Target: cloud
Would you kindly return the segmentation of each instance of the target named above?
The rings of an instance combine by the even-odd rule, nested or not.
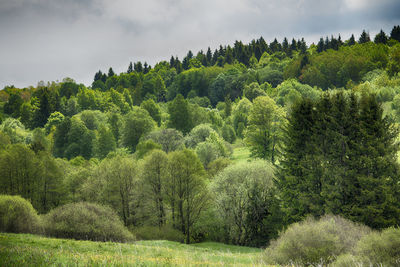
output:
[[[317,41],[321,36],[342,34],[342,38],[347,39],[352,32],[358,37],[363,29],[369,30],[371,35],[383,28],[388,34],[394,25],[400,24],[400,2],[396,0],[334,0],[330,1],[308,0],[202,0],[150,0],[144,1],[132,0],[19,0],[3,0],[0,4],[0,30],[2,37],[0,44],[0,88],[12,84],[18,87],[34,85],[41,80],[49,81],[60,80],[67,76],[89,85],[95,72],[100,69],[106,72],[111,65],[116,72],[125,71],[130,61],[146,61],[152,64],[161,60],[168,60],[171,55],[177,55],[181,58],[190,50],[196,52],[209,46],[214,49],[221,45],[233,44],[236,39],[247,42],[262,35],[269,43],[276,37],[281,40],[285,37],[305,38],[308,43]]]

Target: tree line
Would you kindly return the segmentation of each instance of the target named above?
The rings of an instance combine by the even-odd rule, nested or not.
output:
[[[397,126],[400,121],[400,45],[396,38],[397,25],[387,42],[358,41],[350,45],[346,41],[335,50],[331,37],[329,48],[320,50],[316,44],[288,54],[265,45],[258,58],[255,52],[263,42],[257,39],[251,47],[249,62],[240,62],[241,44],[237,45],[232,62],[202,61],[191,55],[187,69],[177,67],[175,57],[172,62],[161,62],[152,67],[136,63],[131,65],[126,73],[115,74],[111,68],[107,74],[97,72],[91,88],[67,78],[61,82],[39,83],[37,87],[21,88],[7,87],[0,91],[1,120],[0,129],[0,193],[20,195],[28,199],[41,214],[63,204],[82,201],[98,202],[113,207],[127,227],[135,229],[172,227],[185,235],[185,242],[211,240],[243,245],[264,246],[289,224],[301,220],[310,214],[319,217],[327,213],[339,214],[377,229],[398,225],[400,212],[399,199]],[[250,161],[237,161],[235,154],[241,149],[249,149]],[[225,59],[228,48],[221,48]],[[276,47],[285,45],[274,42]]]

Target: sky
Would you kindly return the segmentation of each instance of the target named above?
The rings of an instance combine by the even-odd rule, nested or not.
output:
[[[163,60],[169,60],[172,54],[182,59],[190,49],[196,54],[198,50],[214,49],[222,45],[232,45],[237,39],[247,43],[262,36],[269,43],[276,37],[280,42],[285,37],[298,39],[304,37],[307,43],[318,42],[320,37],[341,35],[342,40],[347,40],[353,32],[357,40],[363,29],[368,30],[372,39],[382,28],[388,35],[394,26],[400,24],[400,0],[204,0],[7,0],[0,0],[0,88],[10,85],[18,87],[36,86],[39,81],[61,81],[67,76],[80,83],[90,85],[96,71],[101,70],[106,73],[111,66],[116,73],[126,72],[129,62],[146,61],[151,65]]]

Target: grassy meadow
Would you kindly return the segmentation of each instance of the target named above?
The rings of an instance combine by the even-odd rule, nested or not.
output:
[[[96,242],[49,238],[28,234],[18,234],[0,233],[0,266],[47,266],[51,265],[56,266],[101,266],[264,266],[262,259],[262,249],[226,245],[212,242],[208,242],[190,245],[167,241],[139,241],[131,243]]]

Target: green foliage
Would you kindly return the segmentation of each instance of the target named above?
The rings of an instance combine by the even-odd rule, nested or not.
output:
[[[94,154],[101,159],[105,158],[108,154],[116,149],[116,142],[113,134],[112,131],[103,124],[99,127],[97,134],[95,143],[94,148]]]
[[[123,224],[118,217],[118,216],[111,208],[97,204],[82,202],[63,205],[49,212],[44,218],[45,231],[47,235],[54,237],[63,238],[81,239],[85,240],[102,241],[127,242],[135,240],[133,236]]]
[[[158,241],[137,241],[134,243],[123,243],[105,242],[81,241],[63,239],[47,238],[33,235],[21,234],[2,234],[0,241],[0,261],[3,266],[17,266],[28,265],[42,266],[46,265],[69,266],[86,266],[93,265],[122,266],[136,265],[147,266],[163,266],[167,265],[180,266],[205,265],[221,265],[221,263],[228,265],[238,265],[265,266],[261,258],[262,250],[255,248],[241,247],[212,242],[207,242],[189,245],[185,245],[177,242],[157,240]]]
[[[249,85],[246,85],[244,88],[243,93],[245,97],[251,101],[260,96],[265,96],[266,94],[260,87],[258,83],[254,82]]]
[[[124,117],[124,124],[122,130],[121,142],[123,146],[127,147],[129,149],[133,152],[135,151],[141,137],[146,135],[151,132],[151,130],[155,127],[155,123],[147,111],[142,108],[138,107],[133,107],[133,110]]]
[[[200,124],[193,128],[190,132],[185,138],[185,143],[186,147],[191,148],[192,148],[196,147],[199,143],[204,142],[205,142],[208,137],[212,134],[216,134],[216,131],[208,124]]]
[[[243,132],[245,128],[247,125],[248,119],[248,115],[252,106],[252,104],[247,98],[243,98],[236,104],[233,110],[232,117],[233,115],[233,126],[235,130],[238,137],[243,138]]]
[[[358,243],[356,249],[356,254],[366,265],[381,266],[398,266],[400,261],[400,254],[399,250],[400,244],[400,229],[396,228],[389,228],[379,232],[373,232],[368,235],[364,236]]]
[[[357,243],[357,241],[370,232],[368,228],[337,216],[326,216],[318,220],[309,218],[301,222],[290,225],[266,250],[265,258],[269,263],[286,265],[291,264],[299,265],[303,266],[308,265],[317,265],[319,264],[326,265],[334,261],[336,257],[344,253],[352,251]]]
[[[231,242],[235,244],[258,246],[264,246],[268,244],[269,240],[276,237],[282,226],[282,214],[277,196],[276,195],[277,191],[274,185],[274,169],[271,164],[265,161],[259,160],[258,161],[238,163],[227,167],[218,174],[213,180],[210,186],[217,209],[217,216],[221,218],[225,232],[223,237],[225,242]]]
[[[46,130],[47,135],[49,133],[57,127],[64,119],[64,115],[61,113],[57,111],[58,112],[54,112],[51,114],[50,115],[46,124],[44,127]]]
[[[33,206],[40,212],[46,212],[51,208],[56,206],[64,199],[64,194],[61,171],[55,159],[46,152],[41,151],[37,154],[23,144],[10,145],[7,150],[0,151],[0,193],[7,194],[17,194],[27,199],[31,200]]]
[[[175,226],[185,234],[186,238],[186,243],[190,243],[191,237],[191,230],[194,224],[208,203],[208,193],[205,181],[205,171],[200,161],[195,153],[191,150],[187,149],[173,152],[168,155],[168,161],[170,178],[166,186],[166,193],[168,201],[172,210],[173,225]]]
[[[181,132],[177,130],[173,129],[161,129],[163,130],[154,131],[150,133],[147,137],[144,138],[149,139],[150,139],[157,143],[161,145],[163,150],[167,153],[177,150],[182,149],[184,146],[183,142],[184,142],[183,136]]]
[[[185,237],[181,231],[175,229],[169,225],[167,225],[162,227],[146,226],[139,227],[132,229],[132,231],[135,235],[138,240],[165,240],[179,242],[183,242]]]
[[[182,95],[178,94],[175,99],[168,104],[168,112],[170,116],[169,119],[168,123],[168,127],[173,128],[180,131],[184,134],[188,133],[192,128],[193,126],[193,119],[189,106],[188,102],[186,101]]]
[[[232,144],[233,143],[235,142],[236,138],[236,136],[234,128],[230,125],[225,123],[222,127],[221,130],[221,137],[226,141]]]
[[[20,196],[0,195],[0,232],[25,233],[41,233],[43,231],[40,218],[30,202]]]
[[[0,128],[0,129],[3,133],[8,135],[12,144],[20,143],[24,143],[27,135],[27,133],[24,126],[19,120],[11,118],[7,118],[1,123]]]
[[[396,142],[397,130],[389,120],[383,116],[383,112],[374,95],[363,94],[359,100],[353,93],[347,97],[340,93],[330,95],[326,94],[316,103],[306,99],[294,105],[289,120],[285,144],[284,159],[282,160],[278,182],[281,190],[281,196],[287,211],[289,221],[298,221],[308,214],[319,216],[329,212],[341,215],[352,220],[362,222],[374,228],[380,228],[395,225],[399,217],[400,211],[397,199],[398,191],[398,165],[396,161],[398,146]]]
[[[267,96],[261,96],[254,99],[254,100],[248,119],[248,126],[245,135],[245,140],[250,148],[253,157],[257,157],[270,160],[274,164],[280,155],[281,151],[281,145],[283,137],[282,129],[283,129],[285,122],[285,113],[283,109],[277,106],[274,100]]]
[[[138,192],[138,164],[132,157],[125,155],[114,154],[104,160],[91,171],[91,174],[82,186],[82,190],[83,200],[107,204],[117,211],[125,225],[135,224],[136,201],[139,196],[134,192]]]
[[[385,68],[388,63],[388,58],[387,47],[382,44],[375,44],[371,42],[363,44],[358,44],[351,46],[341,46],[338,51],[334,50],[330,50],[320,53],[316,53],[309,57],[309,64],[301,66],[301,74],[298,76],[301,81],[313,86],[317,86],[325,89],[335,87],[344,87],[349,80],[359,82],[363,75],[369,71],[378,68]]]
[[[160,144],[156,143],[151,139],[148,140],[140,142],[137,146],[136,152],[136,156],[140,159],[141,159],[146,155],[153,150],[160,149],[162,148]]]
[[[146,156],[143,163],[143,167],[141,175],[145,188],[147,194],[153,204],[153,209],[151,209],[155,211],[158,226],[161,227],[165,225],[166,219],[165,205],[164,201],[166,181],[168,178],[168,174],[167,167],[168,161],[167,154],[160,150],[154,150]]]
[[[159,107],[154,101],[153,99],[149,99],[147,100],[142,102],[140,106],[148,112],[149,114],[158,125],[159,127],[161,124],[161,111]]]

